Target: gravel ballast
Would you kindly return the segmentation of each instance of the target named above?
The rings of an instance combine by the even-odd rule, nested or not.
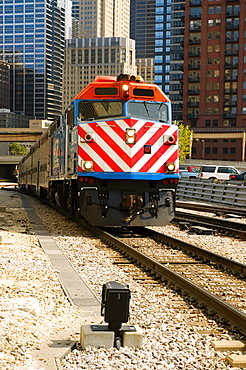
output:
[[[122,268],[106,257],[102,242],[64,217],[33,199],[31,203],[47,228],[52,234],[57,244],[100,300],[102,287],[105,282],[112,280],[129,285],[131,292],[129,324],[138,324],[143,331],[143,346],[139,349],[129,348],[111,349],[87,347],[84,351],[77,349],[61,360],[62,369],[132,369],[139,370],[156,369],[160,370],[173,369],[231,369],[225,361],[226,352],[216,352],[211,345],[212,340],[231,339],[241,339],[233,336],[217,323],[203,315],[199,310],[186,302],[168,285],[156,281],[150,290],[150,284],[140,284]],[[33,350],[40,348],[43,342],[49,340],[50,336],[70,327],[78,320],[81,314],[80,310],[69,303],[59,283],[59,273],[53,270],[32,231],[32,225],[22,209],[21,200],[16,192],[12,197],[4,195],[0,189],[0,199],[11,213],[1,225],[2,244],[0,246],[0,257],[1,263],[0,272],[1,292],[0,331],[0,368],[4,370],[19,370],[43,368],[34,357]],[[193,243],[245,263],[246,251],[246,242],[219,236],[189,235],[172,224],[157,230]],[[79,326],[74,339],[79,340]],[[202,329],[195,323],[200,320]],[[85,323],[81,318],[81,324]]]

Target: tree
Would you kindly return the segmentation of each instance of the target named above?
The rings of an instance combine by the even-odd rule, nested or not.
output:
[[[19,143],[15,142],[14,143],[10,143],[9,146],[9,155],[23,155],[27,154],[28,150],[28,148],[27,148],[23,145]]]
[[[190,151],[191,142],[193,131],[189,129],[191,128],[188,126],[186,126],[182,123],[180,123],[176,121],[174,121],[174,124],[177,124],[179,128],[179,158],[181,165],[190,153]]]

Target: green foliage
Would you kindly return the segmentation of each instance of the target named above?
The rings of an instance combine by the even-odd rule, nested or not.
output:
[[[189,154],[190,150],[191,142],[193,131],[191,131],[189,126],[186,126],[182,123],[180,123],[176,121],[174,121],[174,124],[177,124],[179,128],[179,159],[181,164],[182,164]]]
[[[27,154],[28,150],[28,148],[27,148],[23,145],[19,143],[15,142],[14,143],[10,143],[9,146],[9,155],[23,155]]]

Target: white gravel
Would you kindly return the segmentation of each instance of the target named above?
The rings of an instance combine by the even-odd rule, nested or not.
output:
[[[211,346],[211,341],[232,338],[225,330],[213,321],[208,319],[193,307],[186,304],[179,295],[167,286],[156,283],[151,291],[149,285],[141,284],[124,272],[120,266],[114,265],[105,256],[105,252],[101,242],[71,222],[32,199],[32,204],[36,207],[39,216],[53,234],[58,245],[70,259],[83,278],[100,299],[102,286],[106,282],[112,280],[129,284],[131,292],[130,317],[129,324],[137,324],[144,330],[143,346],[139,349],[125,347],[118,350],[114,348],[107,350],[103,348],[98,349],[87,347],[85,351],[75,350],[62,361],[62,369],[96,369],[157,370],[176,369],[188,370],[193,369],[231,369],[225,361],[226,353],[215,352]],[[79,310],[68,303],[59,284],[57,275],[52,269],[37,241],[36,235],[23,233],[23,229],[31,230],[31,226],[21,209],[21,203],[17,195],[13,198],[6,198],[5,203],[15,211],[4,224],[0,232],[4,242],[0,246],[0,287],[1,291],[0,302],[0,368],[4,370],[35,369],[37,365],[32,359],[33,349],[39,348],[42,342],[48,339],[50,335],[70,326],[79,317]],[[246,242],[218,236],[208,236],[190,235],[185,231],[180,231],[173,225],[169,225],[164,228],[157,228],[172,236],[179,237],[210,249],[245,263],[246,251]],[[195,322],[201,322],[201,326]]]

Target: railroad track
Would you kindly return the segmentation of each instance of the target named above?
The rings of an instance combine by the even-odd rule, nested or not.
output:
[[[176,211],[175,217],[173,221],[181,224],[188,227],[191,225],[189,224],[201,226],[203,228],[210,228],[218,230],[223,233],[232,235],[239,238],[246,239],[246,224],[229,220],[227,220],[220,218],[204,216],[199,214],[195,214],[186,212]],[[201,231],[202,233],[202,228]]]
[[[149,271],[151,275],[156,276],[160,279],[171,282],[176,288],[188,293],[192,301],[199,300],[199,307],[207,307],[207,312],[217,318],[221,317],[238,331],[246,335],[246,302],[244,297],[246,296],[246,284],[245,280],[246,272],[246,265],[221,256],[177,239],[156,232],[150,229],[144,228],[126,229],[114,228],[105,230],[94,227],[80,219],[72,219],[98,236],[104,241],[118,251],[133,263],[139,265],[145,270]],[[146,247],[146,238],[148,241],[148,247]]]
[[[232,213],[236,215],[240,215],[244,217],[246,217],[246,210],[243,208],[235,207],[231,207],[231,209],[228,205],[227,207],[210,204],[201,203],[187,202],[189,201],[184,202],[180,201],[176,201],[176,207],[186,209],[199,211],[216,213],[221,215],[225,215],[229,213]]]
[[[99,237],[132,261],[159,278],[170,281],[179,289],[181,289],[189,294],[193,300],[198,300],[201,307],[208,307],[208,314],[223,318],[224,321],[229,323],[238,331],[246,335],[246,302],[244,297],[246,296],[246,284],[245,280],[246,272],[246,266],[240,263],[215,254],[198,247],[188,244],[146,228],[140,228],[122,233],[122,230],[111,229],[103,230],[79,221],[83,226],[88,228]],[[143,245],[143,237],[152,240],[151,244],[147,247]],[[112,235],[111,232],[116,232],[116,236]]]

